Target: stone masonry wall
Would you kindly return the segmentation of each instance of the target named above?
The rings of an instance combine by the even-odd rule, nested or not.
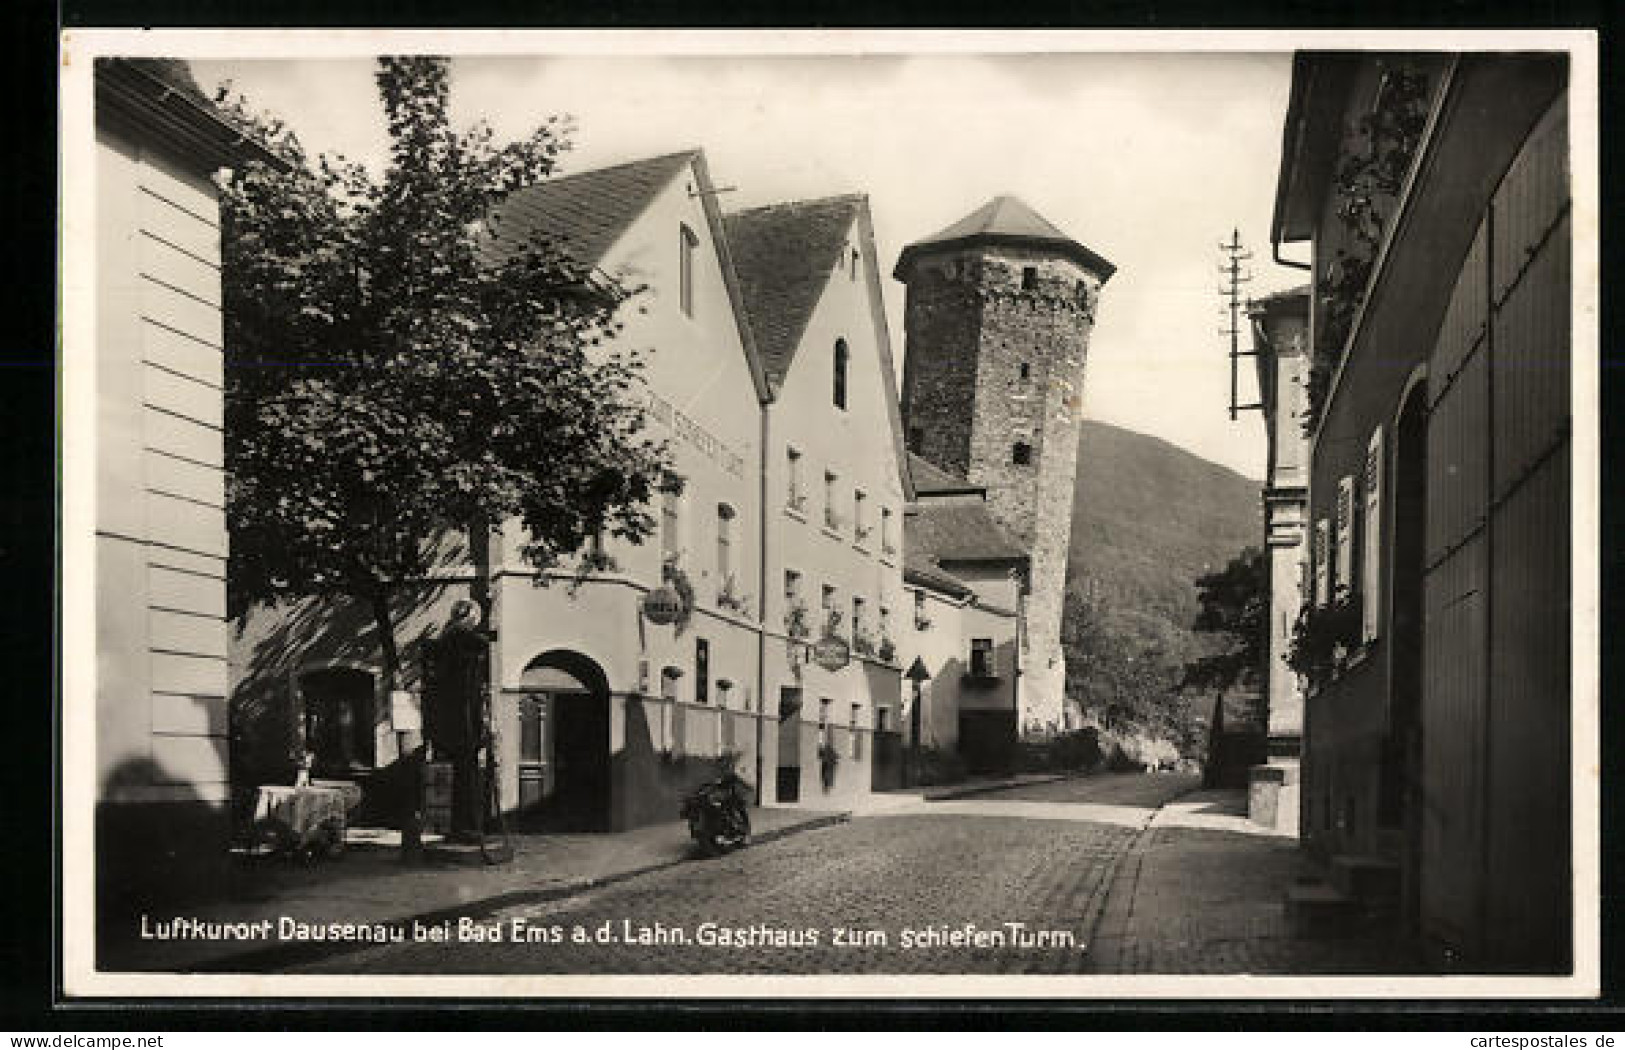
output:
[[[1027,601],[1020,722],[1023,733],[1041,735],[1064,728],[1065,663],[1060,642],[1076,474],[1084,364],[1100,282],[1070,261],[1039,251],[1002,248],[935,256],[917,263],[908,293],[908,384],[904,406],[909,425],[923,427],[922,454],[942,466],[963,471],[972,483],[986,487],[993,516],[1031,552],[1030,591]],[[1026,463],[1015,462],[1018,442],[1029,448]]]
[[[905,430],[911,449],[933,463],[963,475],[969,469],[971,429],[965,424],[977,411],[977,375],[975,367],[982,303],[977,284],[978,261],[973,253],[952,253],[929,259],[916,266],[908,286],[905,317],[907,345],[902,403]]]
[[[973,422],[971,482],[986,486],[994,517],[1029,548],[1031,560],[1026,615],[1025,679],[1021,689],[1020,725],[1024,735],[1045,735],[1064,728],[1065,660],[1060,641],[1075,488],[1084,364],[1099,282],[1069,261],[1035,252],[1002,251],[985,259],[981,287],[984,300],[978,362],[978,410]],[[1014,450],[1018,441],[1030,445],[1029,463],[1015,463]],[[1023,288],[1025,269],[1035,270],[1031,287]],[[1027,364],[1027,379],[1021,379],[1022,363]]]

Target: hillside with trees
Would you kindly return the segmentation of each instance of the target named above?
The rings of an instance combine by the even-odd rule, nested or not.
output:
[[[1222,569],[1246,547],[1258,545],[1261,533],[1260,483],[1159,439],[1095,421],[1083,421],[1073,521],[1067,608],[1063,631],[1068,660],[1068,692],[1107,735],[1127,741],[1166,741],[1185,756],[1201,754],[1213,695],[1194,687],[1181,691],[1186,665],[1215,653],[1223,642],[1195,628],[1201,611],[1196,580]]]

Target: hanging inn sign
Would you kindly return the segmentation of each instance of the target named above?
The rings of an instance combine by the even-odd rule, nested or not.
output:
[[[851,646],[845,639],[833,634],[827,634],[813,645],[813,658],[815,663],[826,671],[834,672],[845,668],[851,662]]]

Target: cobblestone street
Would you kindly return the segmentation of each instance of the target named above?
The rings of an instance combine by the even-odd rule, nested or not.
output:
[[[330,957],[303,968],[308,973],[840,974],[1330,974],[1406,972],[1393,944],[1370,936],[1303,938],[1290,927],[1285,912],[1285,891],[1305,865],[1295,840],[1248,824],[1242,792],[1196,790],[1195,777],[1162,774],[1094,777],[1028,785],[939,802],[884,796],[849,823],[819,828],[713,860],[691,863],[562,899],[471,911],[462,929],[449,922],[442,941],[373,947]]]
[[[860,816],[848,824],[812,831],[714,860],[694,863],[565,900],[507,907],[479,920],[481,926],[502,928],[504,942],[407,944],[344,954],[308,968],[306,972],[439,973],[1077,973],[1087,971],[1089,934],[1100,913],[1110,875],[1158,806],[1194,786],[1190,776],[1154,775],[1068,780]],[[513,943],[514,920],[538,932],[557,926],[566,943]],[[581,927],[591,943],[570,943],[575,927]],[[726,938],[745,941],[745,947],[700,941]],[[1006,942],[974,944],[977,932]],[[602,929],[613,941],[597,942]],[[660,943],[635,943],[639,935]]]

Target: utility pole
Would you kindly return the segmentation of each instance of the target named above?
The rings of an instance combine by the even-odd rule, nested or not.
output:
[[[1218,247],[1223,254],[1218,269],[1224,283],[1217,289],[1222,301],[1221,310],[1228,309],[1228,327],[1220,329],[1220,334],[1229,336],[1230,391],[1229,418],[1234,422],[1239,411],[1264,408],[1262,402],[1244,405],[1238,404],[1238,363],[1240,358],[1256,356],[1256,351],[1241,351],[1239,345],[1241,296],[1241,285],[1253,280],[1251,270],[1244,270],[1243,263],[1252,257],[1252,253],[1245,250],[1239,235],[1239,228],[1234,228],[1230,242],[1221,242]]]

